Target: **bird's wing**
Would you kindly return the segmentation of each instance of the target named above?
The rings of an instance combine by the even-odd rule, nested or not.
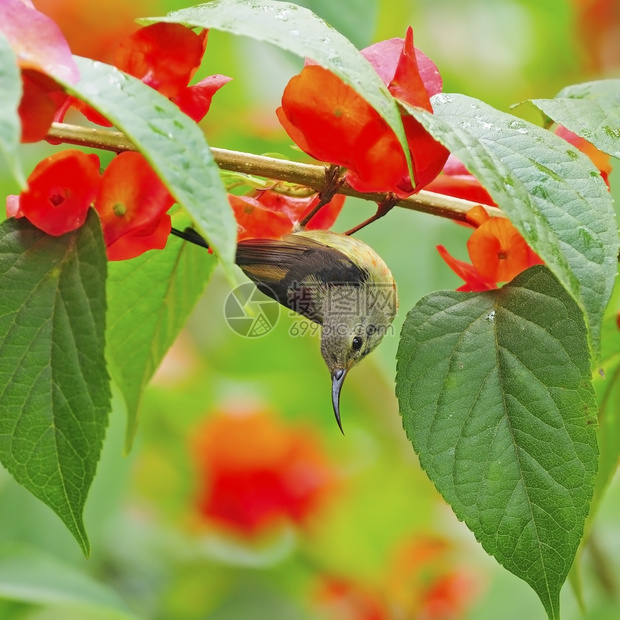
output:
[[[292,234],[284,236],[282,240],[258,239],[243,240],[238,244],[236,262],[248,277],[252,279],[260,290],[283,305],[318,323],[322,323],[323,310],[322,306],[324,293],[328,285],[349,284],[360,284],[368,278],[367,272],[359,267],[340,250],[304,236]]]
[[[321,249],[321,244],[308,239],[293,240],[285,238],[292,236],[287,235],[284,239],[246,239],[239,242],[237,248],[236,262],[244,272],[257,286],[262,292],[271,297],[286,307],[291,307],[289,287],[300,267],[305,262],[303,256],[309,249]]]

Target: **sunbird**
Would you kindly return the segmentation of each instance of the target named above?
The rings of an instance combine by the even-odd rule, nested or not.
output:
[[[361,240],[347,235],[321,230],[288,233],[281,239],[244,239],[237,244],[236,263],[255,284],[259,290],[285,307],[296,312],[321,326],[321,353],[331,375],[333,409],[339,428],[343,432],[340,413],[340,394],[345,377],[350,369],[375,349],[389,329],[398,309],[396,286],[390,270],[378,254]],[[207,242],[194,230],[189,228],[182,232],[172,228],[172,233],[191,242],[208,248]]]

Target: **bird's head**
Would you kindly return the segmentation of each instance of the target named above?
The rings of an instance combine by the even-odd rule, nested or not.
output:
[[[389,289],[371,290],[371,285],[365,286],[340,286],[333,293],[333,308],[325,308],[321,338],[321,352],[332,378],[332,400],[335,417],[342,432],[339,405],[341,389],[348,371],[376,348],[390,328],[397,309],[393,292]]]

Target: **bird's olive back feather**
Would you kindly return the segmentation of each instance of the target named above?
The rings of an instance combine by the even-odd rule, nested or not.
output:
[[[366,282],[370,274],[364,269],[359,267],[343,252],[301,234],[286,235],[282,240],[260,239],[247,239],[238,243],[236,261],[248,277],[253,280],[260,290],[283,305],[318,323],[322,322],[321,309],[316,305],[317,299],[316,294],[304,295],[303,288],[330,285],[336,286],[345,284],[358,286]],[[299,304],[299,298],[305,298],[308,303]]]

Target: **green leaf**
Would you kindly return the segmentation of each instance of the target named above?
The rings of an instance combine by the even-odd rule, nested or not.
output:
[[[43,605],[70,607],[75,610],[91,611],[105,613],[105,617],[114,620],[128,620],[138,618],[127,607],[114,591],[96,581],[84,573],[52,556],[34,548],[20,545],[0,546],[0,598]]]
[[[585,313],[594,351],[598,352],[601,324],[606,306],[610,298],[617,270],[618,242],[617,228],[611,196],[599,173],[588,158],[561,138],[546,130],[499,111],[477,100],[461,95],[437,95],[433,99],[434,114],[408,107],[409,111],[477,177],[530,245],[544,261]]]
[[[147,159],[176,200],[192,217],[196,225],[220,260],[226,272],[232,277],[236,245],[237,225],[219,175],[219,171],[205,138],[196,123],[160,94],[136,79],[108,65],[88,59],[75,57],[82,78],[77,84],[63,83],[64,87],[71,94],[88,103],[107,118],[127,136]]]
[[[599,369],[595,372],[594,383],[598,398],[599,406],[599,444],[600,448],[599,471],[596,484],[594,500],[594,506],[597,507],[614,475],[617,470],[620,457],[620,330],[617,324],[617,308],[613,316],[607,316],[603,322],[601,359]]]
[[[108,282],[108,329],[107,354],[110,374],[123,393],[127,408],[126,450],[130,449],[137,427],[139,406],[143,390],[155,372],[163,357],[178,335],[193,308],[203,291],[215,265],[215,259],[204,249],[171,237],[164,251],[148,252],[132,260],[110,263]]]
[[[4,34],[0,30],[0,150],[3,154],[15,179],[23,188],[26,183],[17,154],[20,143],[21,133],[21,122],[17,111],[22,95],[22,85],[16,57]]]
[[[592,143],[599,149],[615,157],[620,159],[620,110],[618,104],[620,97],[620,79],[609,79],[573,85],[563,89],[554,99],[533,99],[529,101],[554,121]]]
[[[585,325],[579,308],[545,267],[539,266],[529,269],[501,289],[480,294],[443,291],[426,296],[409,312],[402,330],[398,354],[396,390],[404,427],[425,471],[457,515],[469,527],[487,552],[508,570],[527,582],[538,594],[550,618],[559,618],[559,595],[580,541],[592,495],[597,463],[596,411]]]
[[[0,345],[0,461],[16,480],[55,511],[75,537],[85,554],[90,552],[82,515],[87,494],[94,476],[105,432],[110,404],[110,390],[104,355],[106,257],[97,215],[91,210],[86,224],[78,231],[58,237],[52,237],[36,229],[24,219],[3,221],[0,226]]]
[[[373,44],[376,31],[380,0],[339,0],[338,4],[330,0],[299,0],[294,3],[312,11],[346,37],[359,49]],[[401,22],[399,29],[403,27]]]
[[[172,12],[168,16],[139,19],[139,23],[148,24],[158,22],[179,23],[187,26],[214,29],[265,41],[299,56],[310,58],[336,75],[363,97],[385,120],[395,133],[406,155],[409,168],[411,173],[410,154],[400,114],[394,99],[377,73],[349,40],[309,10],[295,4],[273,0],[212,0],[203,4]]]

